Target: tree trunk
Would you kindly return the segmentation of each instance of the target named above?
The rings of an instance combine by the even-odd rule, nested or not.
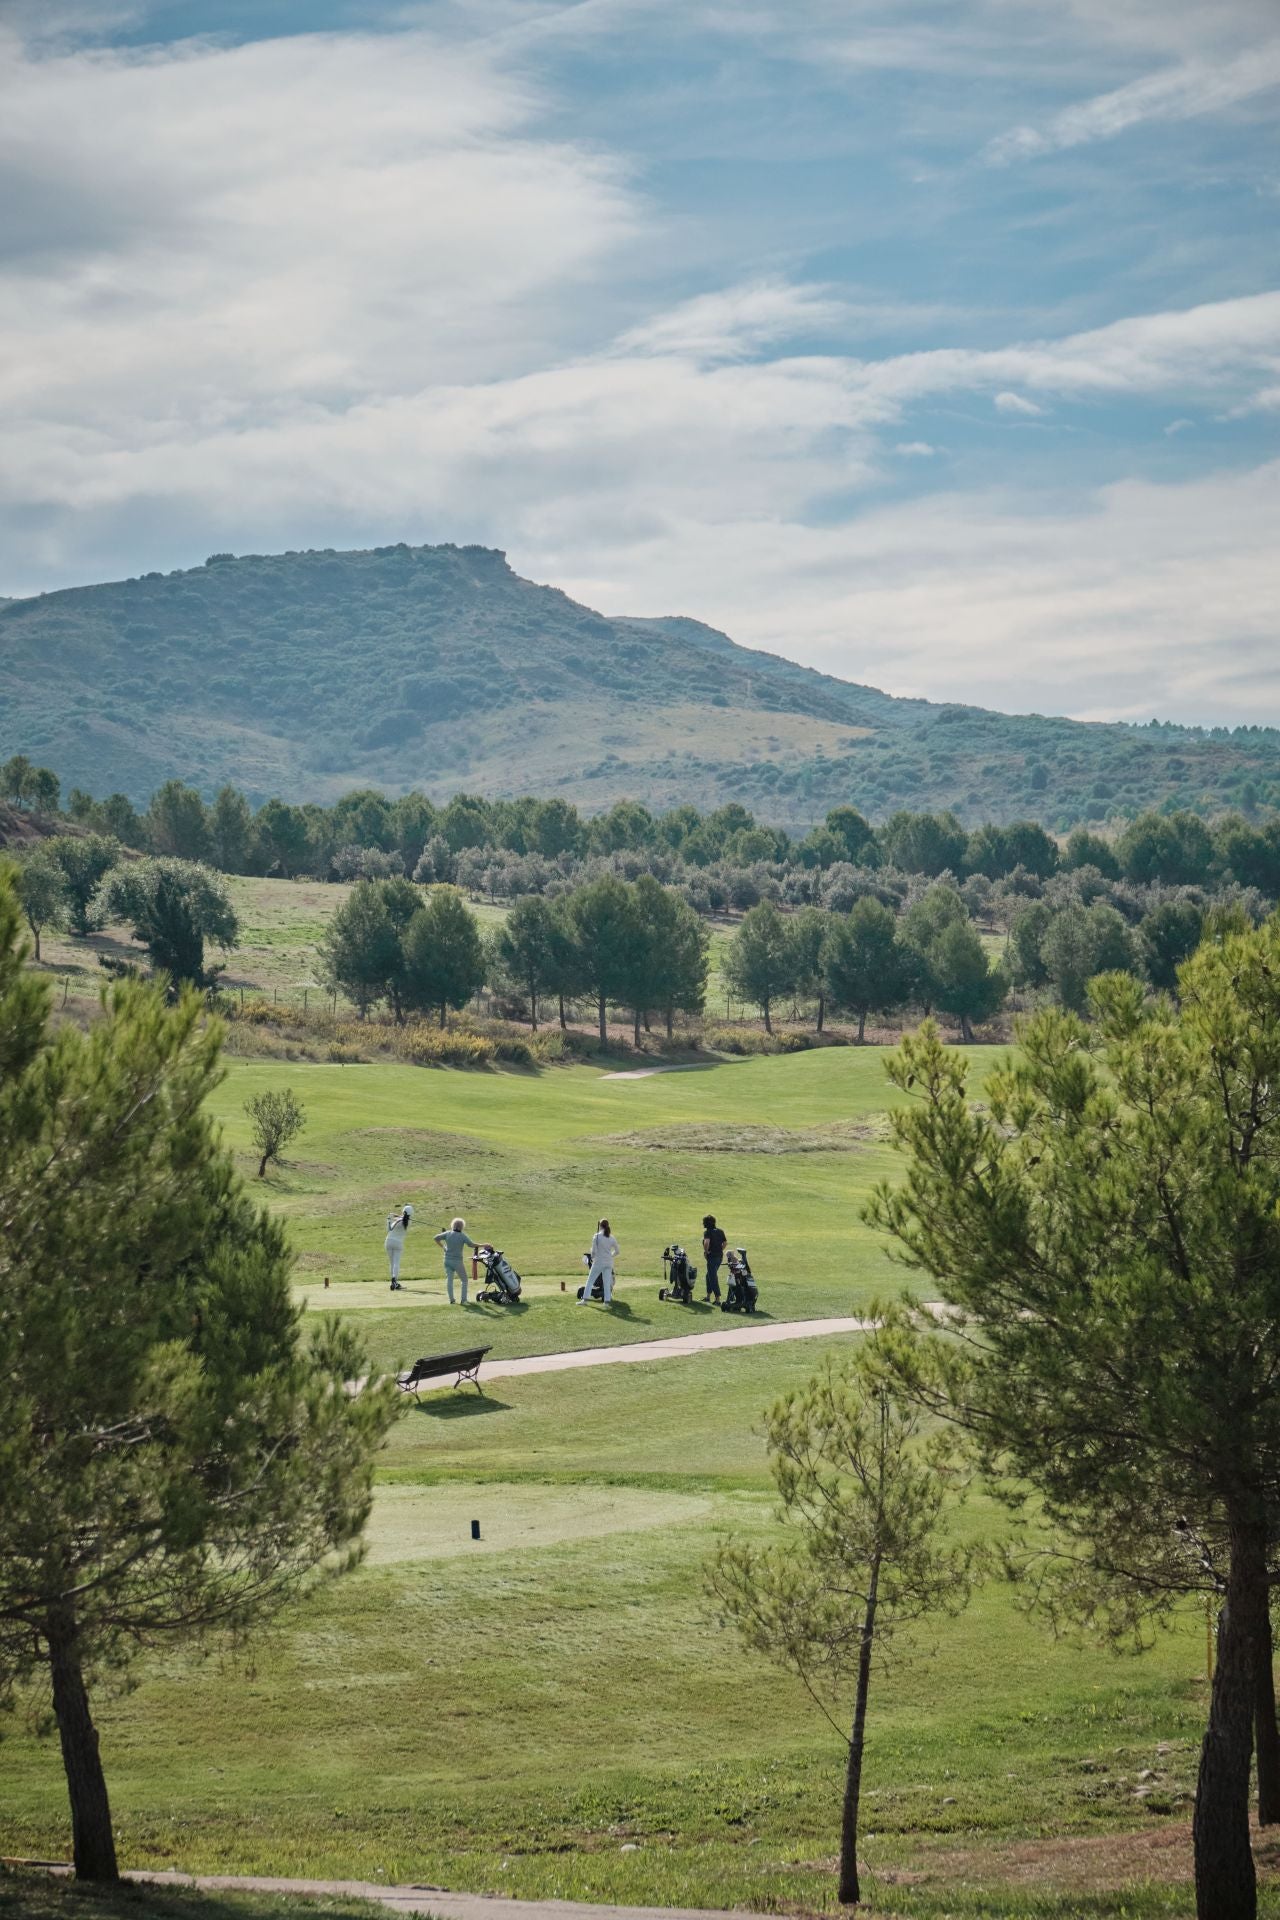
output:
[[[633,1043],[636,1050],[640,1050],[641,1042],[641,1010],[637,1007],[634,1011],[633,1032]]]
[[[1255,1920],[1257,1908],[1255,1872],[1249,1832],[1249,1792],[1255,1703],[1260,1651],[1266,1640],[1268,1597],[1264,1530],[1256,1525],[1232,1527],[1230,1571],[1218,1628],[1217,1663],[1212,1686],[1209,1718],[1202,1746],[1193,1823],[1197,1920]]]
[[[598,1022],[599,1040],[602,1047],[607,1046],[606,1009],[606,1003],[604,993],[598,995]]]
[[[866,1716],[877,1602],[879,1559],[873,1563],[860,1646],[854,1716],[849,1746],[842,1814],[838,1900],[846,1904],[854,1904],[860,1901],[857,1855],[857,1831]]]
[[[44,1628],[48,1644],[53,1698],[70,1801],[75,1874],[78,1880],[115,1881],[119,1878],[108,1795],[100,1757],[98,1733],[92,1721],[77,1639],[75,1618],[69,1608],[50,1608]]]
[[[968,1013],[961,1013],[961,1035],[963,1043],[971,1043],[973,1039],[973,1033]]]
[[[40,928],[33,923],[29,922],[34,938],[34,957],[37,964],[41,962]]]
[[[442,1002],[439,1012],[439,1026],[442,1031],[446,1027],[446,1006]]]
[[[865,1024],[868,1011],[864,1008],[859,1010],[858,1039],[858,1044],[864,1044]]]
[[[561,1030],[567,1031],[567,1024],[564,995],[560,992],[558,999],[559,1023]]]
[[[823,992],[819,989],[817,1007],[816,1033],[822,1034],[824,1030],[825,1000]]]
[[[258,1171],[258,1178],[265,1178],[265,1173],[270,1155],[264,1152],[260,1160]]]
[[[762,1004],[764,1023],[766,1033],[772,1034],[772,1029],[770,1015],[770,1002],[766,999]]]
[[[674,1007],[669,1003],[666,1010],[666,1032],[668,1040],[673,1039]]]
[[[534,980],[531,976],[529,983],[529,988],[531,1015],[531,1032],[537,1032],[537,994]]]
[[[1280,1824],[1280,1729],[1277,1725],[1276,1701],[1273,1662],[1273,1635],[1269,1611],[1258,1666],[1254,1709],[1258,1820],[1260,1825]]]

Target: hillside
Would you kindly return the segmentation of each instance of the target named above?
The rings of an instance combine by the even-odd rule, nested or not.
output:
[[[515,573],[495,549],[397,546],[365,551],[212,558],[199,568],[0,603],[0,759],[19,750],[56,769],[65,783],[142,799],[173,774],[209,792],[229,780],[255,798],[326,799],[359,784],[445,796],[463,787],[492,795],[556,792],[591,810],[626,794],[658,807],[739,799],[772,823],[803,827],[843,800],[878,818],[897,806],[951,806],[967,821],[1032,814],[1057,827],[1170,801],[1202,807],[1280,800],[1280,734],[1270,729],[1215,730],[1099,725],[900,699],[749,649],[695,620],[605,617]]]

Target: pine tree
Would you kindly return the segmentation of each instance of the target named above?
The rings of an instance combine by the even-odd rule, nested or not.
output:
[[[121,1670],[153,1644],[211,1634],[238,1638],[296,1594],[326,1556],[358,1539],[369,1505],[373,1456],[394,1414],[394,1389],[378,1386],[352,1398],[342,1384],[365,1370],[358,1343],[334,1321],[320,1323],[307,1341],[289,1291],[290,1257],[282,1227],[248,1200],[206,1107],[219,1078],[220,1031],[189,992],[173,1007],[142,982],[119,982],[104,993],[102,1016],[85,1034],[69,1024],[51,1032],[44,984],[26,972],[12,879],[0,873],[0,1369],[7,1387],[0,1399],[0,1698],[42,1678],[50,1684],[69,1793],[77,1877],[110,1881],[118,1874],[104,1764],[90,1703],[96,1677]]]
[[[772,1034],[771,1009],[777,999],[792,990],[795,980],[795,952],[788,935],[787,922],[772,901],[763,901],[746,913],[725,954],[724,971],[726,979],[739,998],[760,1007],[766,1031]]]
[[[987,1080],[985,1111],[970,1107],[964,1058],[945,1049],[931,1025],[904,1043],[891,1077],[919,1103],[892,1116],[895,1135],[910,1157],[904,1184],[878,1189],[871,1215],[930,1278],[930,1291],[966,1316],[968,1339],[942,1343],[932,1358],[944,1386],[931,1403],[972,1432],[992,1481],[1016,1502],[1030,1487],[1061,1554],[1045,1563],[1035,1591],[1057,1617],[1081,1618],[1136,1646],[1179,1594],[1205,1590],[1220,1599],[1218,1648],[1194,1814],[1197,1908],[1201,1920],[1252,1920],[1257,1907],[1247,1805],[1255,1713],[1270,1676],[1269,1592],[1280,1583],[1280,1062],[1280,919],[1202,947],[1179,971],[1181,1003],[1145,1002],[1140,982],[1118,973],[1092,983],[1093,1025],[1051,1008],[1023,1028],[1021,1058]]]
[[[777,1401],[765,1418],[765,1436],[787,1536],[781,1546],[763,1549],[730,1542],[721,1548],[707,1571],[710,1594],[738,1629],[746,1646],[797,1672],[817,1704],[855,1682],[841,1822],[839,1901],[858,1903],[857,1830],[872,1665],[886,1666],[896,1637],[930,1612],[958,1612],[967,1601],[978,1558],[972,1548],[944,1544],[942,1520],[947,1485],[955,1479],[955,1445],[945,1431],[925,1436],[922,1412],[881,1366],[873,1345],[849,1362],[828,1361],[804,1388]]]
[[[183,859],[149,858],[116,867],[102,883],[91,910],[100,921],[123,920],[131,924],[134,937],[148,949],[154,971],[165,973],[173,984],[206,985],[204,943],[209,939],[226,951],[238,938],[238,924],[224,880],[210,868]]]
[[[554,909],[542,896],[531,895],[517,901],[495,936],[493,950],[497,966],[529,1001],[531,1031],[537,1031],[539,998],[556,990],[557,970]]]
[[[880,902],[867,896],[856,903],[847,916],[834,916],[822,952],[822,964],[832,1004],[857,1016],[859,1043],[864,1040],[866,1019],[871,1012],[888,1013],[901,1005],[909,995],[912,975],[898,940],[894,914]]]
[[[484,950],[474,917],[454,887],[441,885],[434,890],[427,905],[416,910],[403,932],[403,998],[409,1008],[437,1011],[442,1029],[448,1009],[462,1009],[485,982]]]

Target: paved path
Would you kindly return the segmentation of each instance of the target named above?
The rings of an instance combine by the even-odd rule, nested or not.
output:
[[[484,1361],[483,1378],[509,1377],[609,1364],[635,1363],[696,1355],[704,1351],[768,1344],[775,1342],[870,1331],[874,1322],[854,1317],[829,1318],[730,1326],[711,1331],[605,1347],[594,1347],[506,1360]],[[598,1305],[583,1310],[601,1312]]]
[[[742,1920],[743,1909],[731,1915],[726,1910],[626,1907],[556,1900],[525,1900],[451,1892],[424,1886],[381,1886],[373,1883],[229,1876],[198,1876],[158,1871],[126,1873],[125,1879],[158,1884],[197,1886],[203,1889],[356,1898],[375,1902],[392,1912],[409,1915],[435,1915],[440,1920]]]

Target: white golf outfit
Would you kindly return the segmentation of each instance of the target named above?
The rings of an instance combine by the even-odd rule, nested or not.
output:
[[[388,1217],[384,1248],[388,1255],[390,1267],[390,1276],[393,1283],[398,1281],[401,1262],[408,1225],[404,1220],[402,1212]]]
[[[611,1236],[597,1230],[591,1244],[591,1263],[581,1302],[585,1303],[590,1300],[595,1278],[601,1277],[604,1304],[610,1303],[614,1278],[613,1263],[619,1250],[617,1241]]]

